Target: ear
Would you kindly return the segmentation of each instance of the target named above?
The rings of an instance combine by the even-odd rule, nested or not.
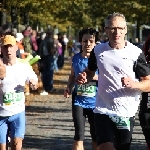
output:
[[[127,34],[127,25],[125,28],[125,34]]]

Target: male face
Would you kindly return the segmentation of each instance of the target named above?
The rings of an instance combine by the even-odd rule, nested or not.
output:
[[[94,47],[95,45],[95,36],[88,34],[84,34],[82,38],[82,42],[81,43],[83,52],[88,53],[90,53]]]
[[[110,21],[108,27],[105,27],[105,31],[109,39],[109,42],[113,44],[122,44],[124,42],[125,34],[127,33],[127,29],[125,20],[121,17],[116,17],[111,20]]]
[[[9,61],[16,57],[17,45],[13,45],[10,44],[6,45],[5,45],[1,47],[2,52],[4,59],[8,60]]]

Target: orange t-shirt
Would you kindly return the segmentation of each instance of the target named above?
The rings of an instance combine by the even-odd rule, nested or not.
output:
[[[24,47],[22,43],[18,43],[17,41],[18,49],[20,50],[24,50]]]
[[[24,52],[24,47],[22,43],[17,42],[18,48],[20,50],[20,54],[22,59],[26,58],[26,56]]]

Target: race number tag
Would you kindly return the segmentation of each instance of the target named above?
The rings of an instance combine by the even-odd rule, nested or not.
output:
[[[92,97],[96,95],[96,82],[89,82],[88,84],[78,85],[77,88],[77,95],[85,96]]]
[[[130,120],[129,119],[131,118],[123,117],[113,116],[109,116],[110,119],[111,117],[111,119],[115,124],[118,129],[128,129],[130,132]]]
[[[9,93],[5,93],[3,96],[3,106],[10,106],[19,102],[22,100],[24,93],[25,92],[17,92],[19,93],[15,92],[11,92]]]
[[[147,104],[147,109],[149,109],[150,107],[150,93],[148,93],[148,97]]]

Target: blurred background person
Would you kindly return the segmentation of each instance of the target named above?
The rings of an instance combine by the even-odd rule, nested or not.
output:
[[[32,30],[31,36],[30,37],[32,49],[32,54],[33,56],[37,55],[38,46],[37,41],[37,34],[36,30]]]
[[[18,49],[16,53],[16,54],[18,58],[22,58],[22,59],[29,55],[30,54],[24,51],[24,46],[22,41],[24,37],[22,33],[16,33],[16,44],[18,45]]]
[[[24,37],[22,41],[24,46],[24,51],[31,54],[32,56],[32,49],[30,37],[30,32],[27,30],[26,29],[23,33],[23,34]]]

